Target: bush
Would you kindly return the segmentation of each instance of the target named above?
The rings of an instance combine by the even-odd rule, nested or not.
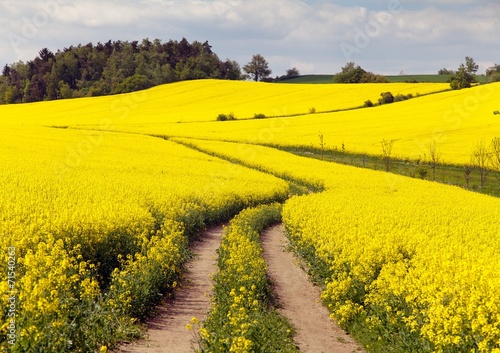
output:
[[[264,114],[260,113],[258,114],[254,114],[254,119],[264,119],[268,117]]]
[[[217,121],[223,121],[236,120],[234,113],[230,113],[228,114],[219,114],[217,117]]]
[[[458,90],[462,88],[459,81],[455,79],[453,79],[450,83],[450,87],[454,90]]]
[[[397,102],[407,100],[413,98],[413,96],[411,93],[406,95],[401,94],[397,94],[394,98],[394,102]]]
[[[394,102],[394,97],[392,93],[390,92],[384,92],[380,94],[381,96],[381,98],[379,98],[379,103],[380,105],[385,104],[389,104]]]
[[[315,114],[316,112],[316,111],[315,107],[311,107],[309,110],[310,115],[311,114]]]
[[[374,105],[372,101],[370,100],[368,100],[364,102],[364,106],[367,107],[373,107]]]

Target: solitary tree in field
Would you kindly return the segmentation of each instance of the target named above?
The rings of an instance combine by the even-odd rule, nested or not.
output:
[[[468,73],[472,75],[476,74],[476,73],[478,70],[479,66],[474,60],[472,57],[467,56],[465,59],[465,66],[467,70]]]
[[[269,68],[268,62],[264,58],[261,54],[253,55],[252,60],[242,68],[254,81],[261,81],[269,77],[272,72]]]
[[[474,76],[477,71],[479,67],[475,62],[473,58],[469,57],[465,57],[465,64],[461,64],[457,70],[454,76],[451,77],[450,85],[452,89],[457,90],[464,88],[470,88],[472,83],[476,82],[475,76]]]

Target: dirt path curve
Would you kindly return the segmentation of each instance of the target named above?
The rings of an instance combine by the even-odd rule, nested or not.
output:
[[[297,260],[292,253],[286,250],[289,243],[282,230],[281,224],[268,228],[261,236],[263,255],[268,265],[268,274],[273,284],[273,289],[280,307],[279,312],[286,317],[295,326],[297,333],[295,341],[303,353],[340,353],[363,352],[363,348],[341,329],[335,325],[329,317],[329,312],[320,302],[320,289],[312,284],[305,273],[297,264]]]
[[[147,323],[147,339],[124,345],[114,352],[118,353],[185,353],[192,352],[195,345],[193,333],[187,330],[186,326],[194,316],[202,322],[210,308],[210,299],[212,284],[210,276],[216,272],[216,250],[220,245],[223,227],[215,227],[206,231],[193,246],[192,250],[195,255],[194,259],[187,264],[186,278],[182,286],[176,293],[174,300],[170,300],[158,309],[158,315]]]

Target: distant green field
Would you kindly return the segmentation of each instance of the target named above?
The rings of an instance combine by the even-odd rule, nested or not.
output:
[[[329,83],[333,83],[333,75],[302,75],[300,76],[292,79],[288,79],[277,82],[284,83],[305,83],[310,84],[315,83],[322,84]]]
[[[419,82],[442,83],[448,82],[450,75],[426,74],[421,75],[400,75],[386,76],[390,82],[411,82],[415,81]],[[476,76],[476,80],[481,83],[489,82],[487,76]]]
[[[392,75],[386,76],[391,83],[398,82],[422,82],[439,83],[443,83],[447,82],[450,76],[449,75],[427,74],[421,74],[417,75]],[[329,75],[303,75],[296,78],[284,80],[278,82],[285,83],[297,83],[320,84],[333,83],[333,74]],[[477,76],[477,81],[483,83],[488,82],[488,78],[484,76]]]
[[[400,75],[386,76],[390,82],[413,82],[415,81],[419,82],[423,82],[442,83],[447,82],[450,77],[450,75],[427,74],[423,74],[421,75]]]

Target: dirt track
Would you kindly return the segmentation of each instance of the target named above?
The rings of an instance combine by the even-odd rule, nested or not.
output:
[[[353,339],[331,321],[328,310],[320,303],[320,289],[312,284],[305,273],[298,265],[298,261],[293,254],[287,251],[288,241],[284,235],[281,226],[277,225],[268,229],[262,234],[261,238],[264,251],[263,255],[268,265],[268,274],[273,284],[273,289],[277,297],[280,313],[287,318],[295,326],[297,333],[295,340],[302,352],[313,353],[341,353],[362,352],[363,350]]]
[[[300,267],[294,255],[286,250],[288,242],[279,224],[270,228],[263,232],[262,237],[263,254],[268,266],[268,274],[272,280],[280,311],[295,326],[297,333],[295,341],[303,353],[343,353],[362,352],[363,350],[354,340],[329,319],[329,311],[320,303],[320,289],[314,286]],[[210,275],[216,272],[216,250],[221,242],[222,226],[206,231],[199,242],[194,245],[193,250],[195,257],[189,264],[185,282],[176,294],[174,299],[159,308],[159,314],[147,323],[148,337],[144,340],[121,346],[115,353],[183,353],[192,352],[195,347],[193,333],[187,330],[186,326],[194,316],[203,321],[210,307],[211,284]]]
[[[212,284],[210,276],[216,272],[216,249],[220,246],[222,227],[216,227],[206,231],[194,245],[192,249],[196,257],[187,265],[186,278],[180,289],[176,292],[175,299],[168,302],[158,308],[159,314],[147,323],[147,339],[121,346],[117,353],[184,353],[193,352],[194,342],[193,333],[187,330],[186,326],[194,316],[201,321],[205,318],[210,306],[210,299]]]

